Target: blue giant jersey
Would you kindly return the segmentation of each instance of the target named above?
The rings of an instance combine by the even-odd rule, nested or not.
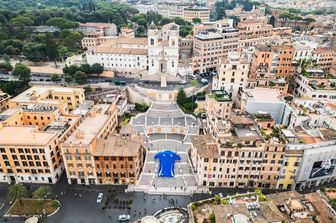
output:
[[[160,177],[174,177],[174,167],[175,161],[180,160],[181,160],[181,158],[177,153],[170,151],[165,151],[158,153],[153,157],[158,160],[159,160],[160,163],[158,175]]]

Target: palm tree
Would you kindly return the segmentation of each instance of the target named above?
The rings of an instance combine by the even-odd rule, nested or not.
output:
[[[51,192],[51,188],[48,186],[42,186],[40,187],[36,190],[34,191],[33,196],[34,198],[39,199],[45,199]]]
[[[25,197],[27,194],[27,188],[21,183],[17,183],[12,185],[9,187],[8,199],[11,201],[16,201],[18,198],[22,206],[22,204],[23,204],[21,199]]]

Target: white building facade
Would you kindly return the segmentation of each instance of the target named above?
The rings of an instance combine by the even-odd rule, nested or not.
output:
[[[133,38],[117,37],[107,41],[106,43],[88,50],[86,54],[87,62],[90,64],[98,63],[104,66],[106,70],[114,71],[115,73],[134,74],[142,75],[142,77],[159,73],[163,71],[163,62],[165,61],[166,70],[168,74],[176,76],[178,72],[179,47],[178,43],[179,39],[179,26],[173,23],[163,26],[162,30],[158,30],[156,26],[152,23],[149,27],[148,32],[148,38]]]

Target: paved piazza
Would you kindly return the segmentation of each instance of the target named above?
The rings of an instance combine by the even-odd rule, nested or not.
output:
[[[191,194],[196,192],[207,191],[207,189],[198,187],[197,184],[196,179],[191,169],[188,153],[191,144],[189,139],[191,135],[198,135],[199,131],[199,127],[197,119],[193,116],[184,114],[179,108],[176,103],[168,102],[153,102],[148,111],[135,117],[132,121],[135,131],[146,136],[146,141],[145,145],[148,150],[146,156],[143,172],[137,185],[130,185],[128,188],[129,191],[141,191],[153,194]],[[180,154],[181,160],[175,163],[175,176],[172,178],[163,178],[157,176],[159,166],[159,162],[154,159],[155,154],[166,150],[170,150]]]

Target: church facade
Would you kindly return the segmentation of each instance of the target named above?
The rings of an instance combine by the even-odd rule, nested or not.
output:
[[[160,31],[153,22],[148,27],[148,38],[138,38],[116,37],[109,40],[105,43],[96,47],[87,50],[86,55],[86,59],[89,64],[99,63],[104,66],[106,70],[108,70],[123,74],[137,74],[143,77],[164,72],[171,75],[176,76],[178,72],[179,46],[178,42],[179,40],[179,26],[174,23],[170,23],[163,26]]]

